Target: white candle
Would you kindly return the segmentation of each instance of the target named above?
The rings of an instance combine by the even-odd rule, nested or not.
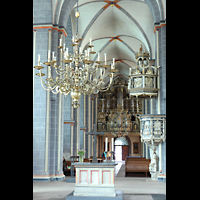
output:
[[[81,47],[79,47],[79,54],[81,54]]]
[[[105,59],[105,66],[106,64],[106,53],[104,53]]]
[[[113,58],[113,67],[115,64],[115,58]]]
[[[56,56],[54,56],[54,61],[56,61]]]
[[[90,46],[92,42],[92,38],[90,38]]]
[[[54,60],[54,53],[56,52],[52,52],[52,60]]]
[[[102,80],[103,73],[102,72],[102,68],[100,68],[100,74]]]
[[[129,68],[129,75],[131,75],[131,68]]]
[[[98,61],[100,61],[100,53],[98,51]]]
[[[62,39],[59,39],[59,42],[60,40],[59,46],[62,46]]]
[[[87,56],[87,50],[85,50],[85,60]]]
[[[112,69],[116,68],[114,67],[115,63],[115,58],[113,58],[113,64],[111,64],[111,69]]]
[[[90,47],[88,50],[88,61],[90,57]]]
[[[66,48],[66,56],[68,56],[68,48]]]
[[[63,52],[65,49],[65,42],[63,46]]]
[[[111,151],[114,152],[114,138],[112,138],[112,147]]]
[[[105,141],[105,152],[107,152],[108,139],[106,136]]]
[[[40,54],[38,54],[38,66],[40,66]]]
[[[72,38],[72,42],[74,42],[74,35]]]

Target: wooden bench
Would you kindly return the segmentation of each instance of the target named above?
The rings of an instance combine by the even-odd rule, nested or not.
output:
[[[132,172],[145,172],[147,177],[147,172],[149,172],[149,165],[151,161],[152,160],[141,157],[140,158],[136,157],[127,156],[125,162],[125,178],[127,175],[127,173]]]

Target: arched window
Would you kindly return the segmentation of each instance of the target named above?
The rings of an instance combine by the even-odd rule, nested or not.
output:
[[[113,144],[118,145],[129,145],[127,139],[124,137],[118,137],[115,141],[115,143]]]

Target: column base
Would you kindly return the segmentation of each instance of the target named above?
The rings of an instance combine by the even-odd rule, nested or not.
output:
[[[33,175],[33,181],[36,182],[34,181],[43,182],[58,181],[61,181],[65,179],[65,175],[61,174],[63,175],[58,174],[60,175]]]
[[[158,181],[161,182],[166,182],[166,175],[161,173],[158,175]]]

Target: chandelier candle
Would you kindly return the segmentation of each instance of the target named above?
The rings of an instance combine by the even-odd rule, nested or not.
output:
[[[113,65],[111,65],[111,69],[112,69],[116,68],[114,67],[115,63],[115,58],[113,58]]]
[[[105,59],[105,66],[107,64],[106,61],[106,53],[104,53]]]
[[[68,56],[68,48],[66,48],[66,56]]]
[[[100,61],[100,53],[98,51],[98,61]]]
[[[129,68],[129,75],[131,75],[131,68]]]
[[[50,62],[50,50],[48,50],[48,62]]]

